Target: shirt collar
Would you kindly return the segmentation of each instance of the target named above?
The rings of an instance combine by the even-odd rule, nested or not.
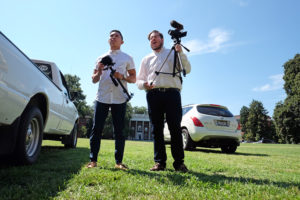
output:
[[[119,50],[109,50],[109,54],[115,55],[121,52],[120,48]]]

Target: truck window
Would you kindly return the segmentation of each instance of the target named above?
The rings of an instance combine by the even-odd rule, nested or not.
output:
[[[53,80],[52,75],[51,65],[42,63],[35,63],[43,73],[47,76],[52,80]]]
[[[70,95],[66,81],[62,73],[60,72],[62,83],[64,87],[63,90],[66,96],[70,99]]]

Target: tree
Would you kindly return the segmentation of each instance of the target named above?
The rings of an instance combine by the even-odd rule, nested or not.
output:
[[[242,128],[241,131],[244,132],[246,131],[246,123],[248,119],[249,112],[249,108],[245,106],[243,106],[240,111],[240,123]]]
[[[148,112],[147,108],[143,106],[141,107],[136,106],[134,107],[133,108],[133,113],[136,114],[147,114]]]
[[[78,76],[74,75],[66,74],[65,77],[66,81],[70,91],[74,91],[78,93],[77,94],[75,100],[73,101],[76,107],[77,107],[77,105],[81,102],[85,101],[86,96],[84,95],[82,90],[81,88],[81,84],[79,83],[80,79]]]
[[[264,108],[262,103],[258,101],[255,100],[254,99],[250,105],[249,112],[246,123],[245,132],[245,137],[246,139],[251,141],[255,141],[259,140],[263,138],[271,138],[270,131],[270,124],[268,120],[268,117],[267,112]]]
[[[294,58],[288,61],[284,65],[284,74],[283,78],[285,82],[284,87],[287,96],[284,102],[278,102],[274,110],[273,119],[274,117],[276,132],[278,137],[282,143],[300,143],[300,54],[296,54]]]
[[[79,115],[79,116],[84,117],[88,116],[92,116],[93,110],[91,107],[92,106],[88,106],[85,100],[86,96],[84,95],[82,90],[81,88],[80,79],[78,76],[74,75],[66,74],[65,77],[69,90],[77,93],[76,97],[73,101],[78,111]]]

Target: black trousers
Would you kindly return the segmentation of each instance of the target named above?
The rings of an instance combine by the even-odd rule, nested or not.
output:
[[[108,114],[109,108],[111,108],[111,111],[114,129],[115,141],[115,162],[118,163],[122,163],[124,150],[125,146],[125,137],[123,133],[124,126],[124,122],[126,110],[126,103],[120,104],[106,104],[98,102],[96,102],[95,109],[94,117],[93,126],[90,137],[90,160],[93,161],[97,161],[98,153],[99,153],[102,135],[102,133],[106,119]]]
[[[184,162],[184,154],[182,137],[181,132],[182,109],[181,102],[181,98],[180,91],[176,89],[169,89],[165,91],[161,91],[156,89],[154,89],[147,92],[147,99],[149,115],[153,128],[152,132],[154,135],[154,161],[164,165],[166,164],[167,157],[166,152],[163,133],[164,125],[164,119],[166,116],[166,122],[167,122],[171,137],[171,152],[174,159],[173,166],[176,168]]]

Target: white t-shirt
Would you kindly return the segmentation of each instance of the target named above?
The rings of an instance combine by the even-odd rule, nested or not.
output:
[[[121,104],[125,102],[126,102],[127,97],[122,88],[120,85],[116,86],[114,84],[111,79],[110,75],[111,71],[110,69],[106,70],[103,70],[102,74],[101,74],[99,82],[99,86],[96,98],[97,101],[102,103],[111,104]],[[111,67],[114,69],[118,72],[122,74],[126,77],[128,76],[127,71],[133,69],[135,69],[134,61],[133,61],[132,57],[125,53],[120,50],[110,50],[110,51],[103,55],[98,58],[96,62],[96,68],[98,63],[103,57],[104,57],[108,55],[110,56],[115,64]],[[121,80],[122,83],[127,90],[127,83],[125,80]]]

